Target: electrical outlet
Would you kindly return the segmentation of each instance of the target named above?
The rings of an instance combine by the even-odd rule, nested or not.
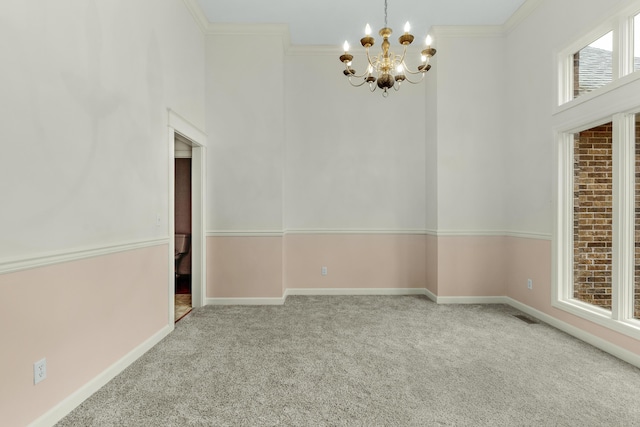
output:
[[[321,269],[321,274],[322,276],[326,276],[328,274],[328,270],[326,266],[322,266]]]
[[[37,384],[45,379],[46,379],[46,358],[43,358],[43,359],[34,363],[34,385]]]
[[[528,279],[527,282],[527,287],[530,291],[532,289],[533,285],[532,279]]]

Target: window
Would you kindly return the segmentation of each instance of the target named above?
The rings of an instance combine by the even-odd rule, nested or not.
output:
[[[640,339],[640,114],[617,113],[608,121],[588,128],[562,134],[559,139],[558,164],[558,202],[556,246],[557,250],[555,286],[552,304],[579,316]]]
[[[612,191],[612,122],[574,134],[575,135],[573,157],[573,185],[574,189],[573,218],[573,298],[611,311],[612,295],[612,222],[613,218],[612,207],[613,196]]]
[[[581,49],[573,55],[574,79],[574,90],[573,97],[575,98],[586,93],[590,92],[611,82],[613,73],[613,32],[609,32],[603,36]]]
[[[584,100],[586,94],[588,99],[615,88],[617,83],[629,74],[637,74],[633,79],[640,78],[640,1],[636,0],[629,7],[607,20],[600,26],[577,40],[559,53],[557,57],[557,62],[559,74],[558,87],[558,106],[569,103],[574,100]],[[630,79],[625,79],[620,84],[627,84]]]
[[[559,105],[554,113],[557,135],[556,216],[554,236],[554,271],[552,301],[554,307],[640,340],[640,0],[634,2],[558,54],[558,72]]]

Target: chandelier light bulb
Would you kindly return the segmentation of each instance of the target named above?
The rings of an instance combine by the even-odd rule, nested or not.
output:
[[[411,26],[408,20],[404,26],[404,33],[399,36],[397,40],[401,50],[399,54],[393,52],[391,36],[393,30],[388,26],[387,7],[388,0],[384,0],[384,26],[378,33],[382,39],[379,52],[374,53],[372,47],[377,43],[372,34],[372,28],[368,22],[364,28],[365,35],[359,41],[363,48],[366,58],[364,65],[366,67],[360,75],[351,66],[354,57],[349,51],[349,41],[344,42],[344,53],[339,56],[339,60],[346,68],[341,72],[348,80],[349,84],[354,87],[367,86],[372,93],[379,88],[382,92],[383,97],[387,97],[392,89],[397,92],[402,84],[418,84],[423,80],[426,74],[432,67],[429,63],[431,58],[436,54],[436,49],[431,48],[432,40],[431,36],[427,34],[425,42],[427,47],[415,56],[415,60],[420,60],[416,68],[409,67],[404,59],[415,55],[407,51],[414,41],[414,35],[410,34]]]
[[[431,47],[430,46],[432,43],[432,39],[430,35],[427,35],[425,43],[426,43],[427,47]]]

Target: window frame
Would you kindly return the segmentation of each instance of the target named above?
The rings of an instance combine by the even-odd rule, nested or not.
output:
[[[640,319],[634,319],[635,285],[634,281],[635,251],[635,116],[640,114],[640,70],[634,70],[634,17],[640,13],[640,0],[635,0],[632,4],[616,9],[610,18],[603,20],[601,24],[556,54],[556,91],[553,105],[554,171],[553,197],[554,203],[554,219],[552,257],[552,281],[551,306],[632,338],[640,339]],[[573,194],[574,166],[573,159],[575,134],[612,121],[613,178],[612,185],[613,198],[612,249],[612,307],[610,311],[573,298]],[[573,54],[610,31],[613,31],[613,65],[612,82],[584,95],[573,98]]]
[[[559,112],[591,100],[632,81],[640,79],[640,70],[636,71],[634,67],[634,17],[640,13],[640,0],[622,9],[593,29],[579,38],[556,54],[557,85],[556,90],[556,101],[554,107],[554,113]],[[574,98],[574,68],[573,55],[609,32],[613,32],[612,42],[613,46],[612,71],[612,81],[590,92]]]
[[[614,114],[580,126],[556,130],[556,202],[556,227],[554,235],[554,276],[552,292],[552,306],[640,340],[640,320],[633,318],[634,290],[635,240],[635,138],[636,114],[640,113],[640,107],[634,111]],[[613,198],[612,251],[612,311],[580,301],[573,297],[574,272],[573,267],[573,234],[574,148],[575,134],[612,121],[613,180],[612,184]]]

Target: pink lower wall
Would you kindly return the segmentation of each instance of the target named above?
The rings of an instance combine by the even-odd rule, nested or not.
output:
[[[260,236],[255,237],[247,236],[234,237],[224,236],[207,237],[207,274],[206,297],[211,298],[249,298],[282,297],[283,293],[282,256],[282,237]]]
[[[506,292],[505,270],[506,266],[504,242],[505,238],[501,236],[442,236],[437,238],[437,296],[504,296]]]
[[[285,236],[285,284],[285,288],[425,288],[427,271],[425,262],[426,256],[426,244],[424,235],[395,234],[294,234]],[[327,276],[320,275],[322,266],[327,266]]]
[[[163,328],[168,323],[168,245],[162,245],[0,275],[0,378],[0,424],[10,426],[26,425],[44,414]],[[33,385],[33,363],[43,358],[47,360],[47,378],[37,385]]]
[[[640,342],[551,306],[551,240],[502,236],[445,236],[390,234],[290,234],[283,237],[214,237],[208,239],[208,297],[282,297],[287,288],[308,289],[391,288],[425,288],[439,297],[497,297],[506,296],[630,351],[640,354]],[[321,266],[326,266],[329,272],[325,277],[321,275]],[[527,289],[527,279],[533,280],[533,289]]]
[[[571,314],[563,310],[557,309],[551,305],[552,280],[552,242],[548,240],[529,239],[508,237],[505,243],[507,268],[506,272],[507,284],[507,296],[513,299],[602,339],[636,354],[640,355],[640,341]],[[533,279],[533,286],[531,290],[527,289],[527,279]]]

